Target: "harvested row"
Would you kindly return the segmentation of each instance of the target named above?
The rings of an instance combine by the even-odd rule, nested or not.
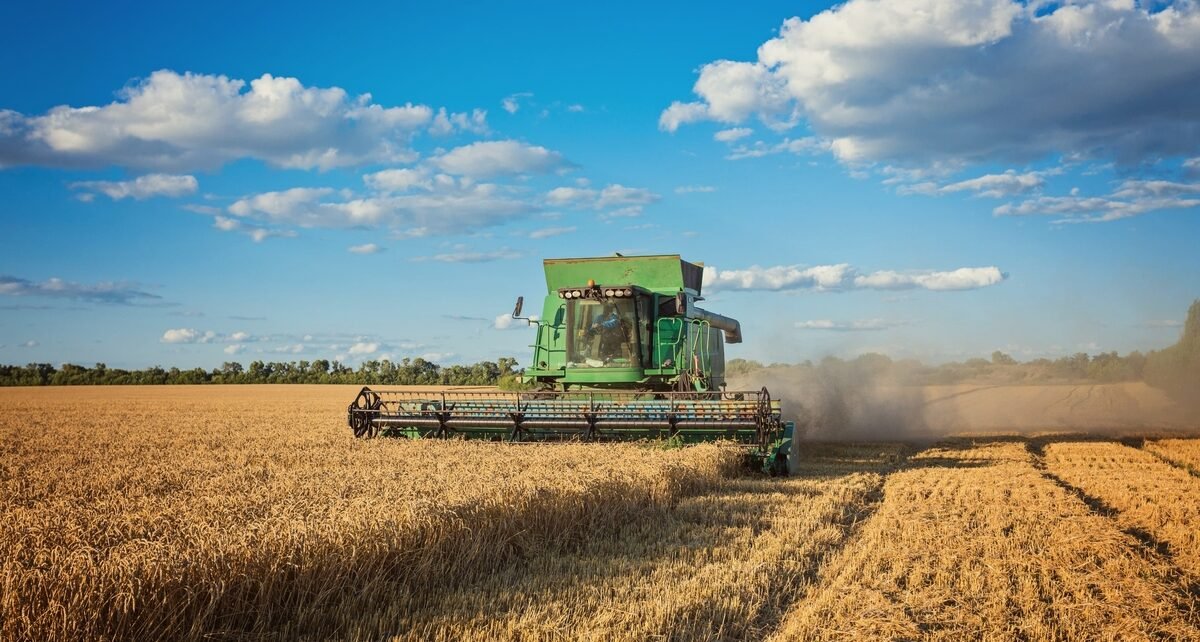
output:
[[[1166,463],[1149,453],[1113,442],[1068,442],[1050,444],[1045,449],[1046,466],[1049,471],[1088,496],[1117,511],[1116,519],[1123,525],[1144,531],[1156,541],[1167,545],[1176,564],[1191,576],[1193,581],[1200,580],[1200,479],[1179,468]]]
[[[808,478],[786,479],[741,478],[714,492],[687,498],[660,520],[643,520],[625,525],[616,536],[594,538],[572,555],[542,554],[460,590],[420,605],[400,604],[359,624],[355,637],[374,640],[391,630],[397,640],[677,639],[761,639],[776,624],[801,589],[813,579],[821,558],[841,545],[854,526],[874,507],[889,458],[874,450],[849,467],[837,467],[838,458],[801,464]]]
[[[954,640],[969,639],[1093,640],[1098,639],[1200,639],[1193,599],[1180,593],[1170,581],[1167,565],[1140,555],[1136,541],[1041,474],[1021,441],[965,443],[927,450],[912,459],[906,470],[890,475],[884,487],[884,500],[876,513],[821,573],[822,582],[808,591],[777,632],[778,640],[889,639]]]
[[[1187,469],[1195,475],[1200,476],[1200,439],[1164,439],[1155,441],[1147,441],[1144,446],[1145,449],[1180,467]]]
[[[660,512],[687,495],[720,486],[739,463],[737,453],[711,446],[665,451],[631,445],[523,446],[454,442],[354,441],[342,427],[345,390],[318,389],[288,405],[263,406],[249,389],[216,400],[169,391],[112,403],[112,391],[79,391],[47,408],[36,395],[4,398],[9,410],[0,415],[0,561],[3,565],[0,639],[196,639],[213,634],[236,636],[329,637],[364,612],[404,600],[415,591],[444,591],[505,566],[534,550],[570,550],[591,537]]]

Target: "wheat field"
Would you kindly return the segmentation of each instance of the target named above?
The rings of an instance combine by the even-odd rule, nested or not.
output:
[[[0,389],[0,640],[380,640],[687,640],[962,639],[1029,640],[1200,639],[1200,481],[1194,469],[1198,440],[1178,439],[1132,443],[1050,436],[947,439],[935,444],[804,444],[797,477],[776,479],[745,473],[737,450],[713,445],[669,449],[647,444],[539,445],[352,439],[343,412],[355,390],[338,385]]]

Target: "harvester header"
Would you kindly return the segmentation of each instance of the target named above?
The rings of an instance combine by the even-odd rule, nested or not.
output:
[[[743,340],[739,321],[700,308],[704,266],[674,255],[549,259],[543,261],[547,288],[539,318],[523,317],[524,299],[519,296],[512,316],[536,327],[531,365],[524,370],[524,381],[535,388],[531,393],[465,392],[425,393],[363,389],[349,409],[349,422],[357,437],[387,434],[409,437],[461,437],[524,441],[559,439],[604,440],[670,437],[688,441],[728,440],[749,445],[751,455],[772,473],[785,470],[792,425],[782,423],[779,403],[766,391],[725,391],[724,344]]]

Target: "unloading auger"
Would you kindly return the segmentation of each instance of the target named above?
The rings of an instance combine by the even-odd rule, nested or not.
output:
[[[786,474],[794,425],[781,419],[780,403],[765,388],[755,391],[725,391],[724,344],[742,342],[740,322],[700,308],[703,267],[674,255],[544,260],[547,291],[541,317],[522,318],[523,298],[519,297],[512,316],[537,326],[532,362],[523,375],[539,389],[528,392],[482,391],[422,392],[363,388],[348,409],[348,422],[357,438],[384,435],[412,438],[466,438],[516,442],[560,440],[599,441],[675,439],[685,443],[725,440],[747,446],[748,459],[768,473]]]

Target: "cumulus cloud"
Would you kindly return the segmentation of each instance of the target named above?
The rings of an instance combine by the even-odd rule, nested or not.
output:
[[[374,243],[368,243],[366,244],[356,245],[348,247],[348,251],[355,254],[364,255],[376,254],[385,250],[386,249]]]
[[[715,192],[717,188],[713,186],[705,185],[688,185],[676,187],[674,191],[678,194],[699,193],[708,193]]]
[[[371,189],[386,192],[403,192],[415,188],[432,189],[430,169],[422,168],[403,168],[389,169],[365,175],[363,179],[365,184]]]
[[[898,321],[890,321],[879,318],[848,321],[835,321],[826,319],[799,321],[794,324],[796,328],[806,330],[816,330],[840,332],[880,331],[905,325],[906,323]]]
[[[513,195],[511,190],[496,184],[458,180],[445,174],[433,177],[430,189],[411,193],[355,195],[336,191],[330,188],[297,188],[254,195],[236,201],[227,210],[236,217],[255,219],[274,224],[283,224],[309,228],[389,228],[403,236],[421,236],[446,233],[461,233],[510,221],[536,211],[537,206]]]
[[[118,305],[146,305],[161,301],[162,297],[145,291],[142,286],[135,283],[106,281],[93,284],[84,284],[53,278],[39,282],[14,276],[0,275],[0,295],[19,296],[49,297]]]
[[[720,270],[712,266],[705,266],[703,285],[709,291],[734,290],[766,290],[771,291],[790,290],[839,291],[862,289],[884,290],[919,289],[939,291],[976,289],[998,284],[1008,277],[996,267],[970,267],[947,271],[877,271],[863,274],[847,263],[804,267],[798,265],[765,267],[754,266],[745,269]]]
[[[429,128],[429,132],[436,136],[447,136],[457,132],[470,132],[478,134],[486,134],[490,131],[486,121],[487,111],[480,109],[476,109],[469,113],[448,113],[445,108],[439,108]]]
[[[199,183],[193,175],[147,174],[128,181],[83,181],[71,183],[69,187],[74,190],[82,190],[81,197],[88,201],[94,193],[104,194],[113,200],[129,198],[140,200],[158,196],[178,197],[196,193]]]
[[[539,146],[531,145],[512,140],[481,141],[458,147],[429,161],[436,167],[447,173],[475,178],[490,178],[502,175],[543,174],[573,167],[561,154]]]
[[[845,163],[884,162],[918,165],[949,159],[971,163],[1000,159],[1027,160],[1073,154],[1132,163],[1159,157],[1194,156],[1200,140],[1194,117],[1200,96],[1200,4],[1182,1],[1169,4],[1122,2],[1020,3],[1008,0],[850,0],[807,19],[789,18],[776,36],[761,45],[756,61],[716,61],[703,66],[694,87],[696,101],[671,103],[660,115],[659,125],[665,132],[702,119],[736,125],[755,119],[777,130],[802,122]]]
[[[356,356],[367,355],[376,353],[380,349],[380,344],[376,342],[356,342],[347,349],[348,354]]]
[[[170,170],[213,168],[237,159],[254,158],[284,168],[325,169],[375,162],[409,162],[417,157],[408,144],[414,134],[434,124],[434,111],[430,106],[409,104],[389,107],[372,102],[370,94],[352,96],[340,88],[305,87],[297,78],[264,75],[248,82],[223,76],[161,70],[119,92],[117,101],[104,106],[56,107],[39,116],[0,110],[0,166],[35,165],[62,167],[99,167],[111,165]],[[448,115],[439,110],[440,129],[479,129],[486,114]]]
[[[172,344],[197,343],[208,343],[217,337],[213,331],[201,332],[191,328],[180,328],[178,329],[169,329],[165,331],[160,339],[161,342]]]

